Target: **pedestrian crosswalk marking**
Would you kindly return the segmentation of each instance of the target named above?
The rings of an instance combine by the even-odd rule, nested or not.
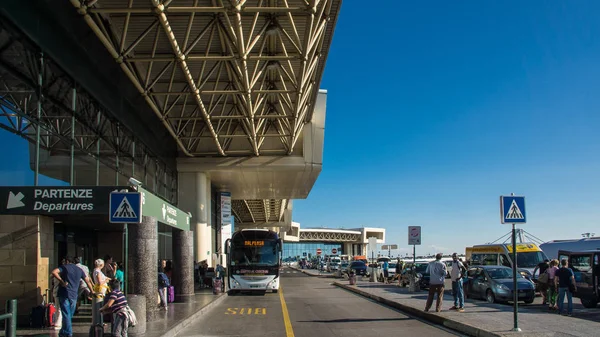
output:
[[[125,195],[113,215],[113,218],[126,219],[135,219],[138,217],[137,216],[126,196]]]
[[[506,215],[506,219],[517,219],[521,220],[525,218],[524,217],[520,209],[517,204],[515,199],[513,199],[508,211]]]

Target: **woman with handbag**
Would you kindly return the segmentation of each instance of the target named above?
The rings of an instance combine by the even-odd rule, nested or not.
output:
[[[549,264],[550,261],[547,259],[537,265],[534,270],[533,272],[534,276],[536,272],[539,268],[538,284],[538,288],[542,296],[543,301],[543,305],[547,305],[547,298],[548,280],[548,276],[546,273],[547,269],[550,267]]]

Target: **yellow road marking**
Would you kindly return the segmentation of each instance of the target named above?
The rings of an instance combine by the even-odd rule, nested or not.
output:
[[[294,334],[289,315],[286,303],[284,299],[283,292],[280,286],[279,293],[280,301],[281,303],[284,322],[286,333],[286,337],[294,337]]]

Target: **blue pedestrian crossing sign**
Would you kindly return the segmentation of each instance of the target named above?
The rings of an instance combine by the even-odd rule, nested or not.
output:
[[[525,196],[501,196],[500,199],[501,223],[504,224],[519,224],[526,223]]]
[[[142,211],[142,204],[141,193],[137,192],[112,192],[110,195],[110,206],[109,221],[112,223],[141,223]]]

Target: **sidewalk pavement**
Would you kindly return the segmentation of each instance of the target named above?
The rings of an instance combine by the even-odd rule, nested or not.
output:
[[[427,298],[427,291],[422,291],[414,293],[409,293],[407,288],[374,282],[358,281],[356,285],[350,286],[346,280],[336,280],[333,284],[425,320],[435,323],[471,336],[479,336],[483,337],[494,336],[545,336],[549,337],[568,336],[600,336],[600,324],[597,320],[599,311],[595,308],[595,313],[586,317],[585,310],[575,310],[573,317],[562,316],[547,310],[547,306],[540,305],[542,301],[538,299],[539,305],[519,305],[519,326],[523,332],[513,332],[513,305],[499,304],[490,304],[484,301],[465,299],[465,312],[450,311],[453,301],[451,293],[447,290],[445,292],[442,312],[424,312],[425,303]],[[435,299],[432,308],[435,309]]]
[[[172,337],[192,323],[209,310],[218,304],[228,296],[224,295],[213,295],[212,289],[205,289],[197,291],[190,302],[182,303],[172,303],[168,304],[168,311],[158,311],[158,319],[147,323],[145,337]],[[40,336],[57,337],[59,330],[49,329],[17,329],[17,336]],[[90,321],[85,323],[74,323],[73,328],[73,337],[89,337]],[[105,335],[110,335],[110,324],[106,324],[105,329]],[[4,336],[4,332],[2,328],[0,336]]]

